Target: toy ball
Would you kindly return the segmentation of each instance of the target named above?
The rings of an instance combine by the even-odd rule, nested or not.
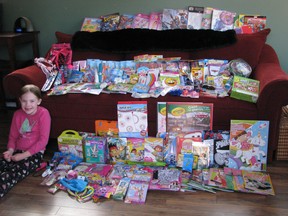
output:
[[[228,167],[231,168],[235,169],[239,169],[238,165],[237,165],[236,161],[231,158],[229,158],[228,161]]]
[[[233,74],[237,76],[245,77],[249,77],[252,71],[252,69],[250,65],[245,61],[242,59],[234,59],[229,62],[229,65],[228,70]]]

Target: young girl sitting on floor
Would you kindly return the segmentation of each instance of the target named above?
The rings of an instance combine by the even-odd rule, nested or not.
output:
[[[26,85],[21,90],[21,94],[19,98],[21,108],[14,113],[10,129],[7,151],[3,152],[3,158],[0,159],[0,197],[2,197],[17,183],[36,170],[40,165],[43,158],[44,152],[49,139],[51,120],[50,114],[46,108],[39,106],[42,100],[41,97],[41,91],[36,85]]]

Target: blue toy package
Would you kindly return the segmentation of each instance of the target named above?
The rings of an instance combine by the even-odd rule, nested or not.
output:
[[[168,142],[165,148],[164,149],[164,160],[169,167],[175,167],[176,165],[176,156],[177,150],[176,152],[177,146],[177,141],[176,137],[169,137],[168,140]]]
[[[107,74],[106,81],[106,82],[117,83],[124,83],[123,74],[124,74],[123,70],[116,68],[112,68],[109,70],[107,70],[106,76]]]
[[[188,171],[186,172],[192,173],[193,162],[194,160],[193,154],[185,153],[183,159],[183,166],[182,170],[184,171]]]
[[[83,159],[74,155],[70,153],[55,152],[51,160],[52,163],[58,165],[60,164],[71,165],[73,170],[77,165],[83,161]]]
[[[142,93],[148,93],[150,89],[150,88],[149,86],[141,83],[138,83],[134,85],[132,89],[133,92]]]
[[[60,179],[59,183],[65,187],[65,188],[70,190],[74,192],[80,192],[84,191],[86,187],[88,184],[88,182],[84,180],[80,179],[71,179],[63,178],[61,179]]]
[[[67,78],[67,83],[79,83],[81,82],[84,75],[84,73],[80,71],[76,70],[72,70],[70,75],[71,76]]]

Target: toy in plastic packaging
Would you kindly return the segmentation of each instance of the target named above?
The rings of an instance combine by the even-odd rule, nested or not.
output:
[[[68,65],[72,63],[72,50],[70,44],[71,43],[59,43],[55,44],[52,44],[52,45],[46,57],[46,59],[50,60],[53,64],[55,64],[57,68],[59,68],[63,65]]]
[[[249,77],[252,71],[252,69],[250,65],[245,61],[242,59],[234,59],[229,62],[229,71],[236,76],[247,77]]]
[[[130,183],[130,178],[124,177],[126,178],[121,179],[119,183],[113,196],[113,199],[116,200],[124,200],[125,197]]]
[[[175,167],[176,165],[176,158],[177,150],[176,152],[177,146],[177,141],[176,137],[171,137],[173,136],[169,137],[167,145],[164,148],[164,160],[169,167]]]
[[[193,154],[185,153],[183,156],[183,165],[182,170],[184,171],[188,171],[186,172],[192,173],[193,161]]]
[[[76,70],[72,70],[70,76],[69,78],[68,76],[67,83],[78,83],[82,82],[83,76],[84,76],[84,72],[83,72]]]
[[[63,178],[61,179],[60,179],[59,183],[63,185],[65,188],[70,190],[74,192],[80,192],[84,191],[84,190],[88,184],[88,182],[84,180],[80,179],[71,179]]]

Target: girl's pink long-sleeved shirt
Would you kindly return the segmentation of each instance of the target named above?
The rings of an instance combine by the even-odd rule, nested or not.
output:
[[[37,111],[34,115],[29,115],[25,113],[22,109],[17,110],[14,114],[12,120],[9,137],[8,143],[7,147],[15,150],[19,150],[28,151],[32,155],[41,151],[45,150],[48,143],[50,132],[51,122],[51,118],[48,110],[44,107],[38,106]]]

